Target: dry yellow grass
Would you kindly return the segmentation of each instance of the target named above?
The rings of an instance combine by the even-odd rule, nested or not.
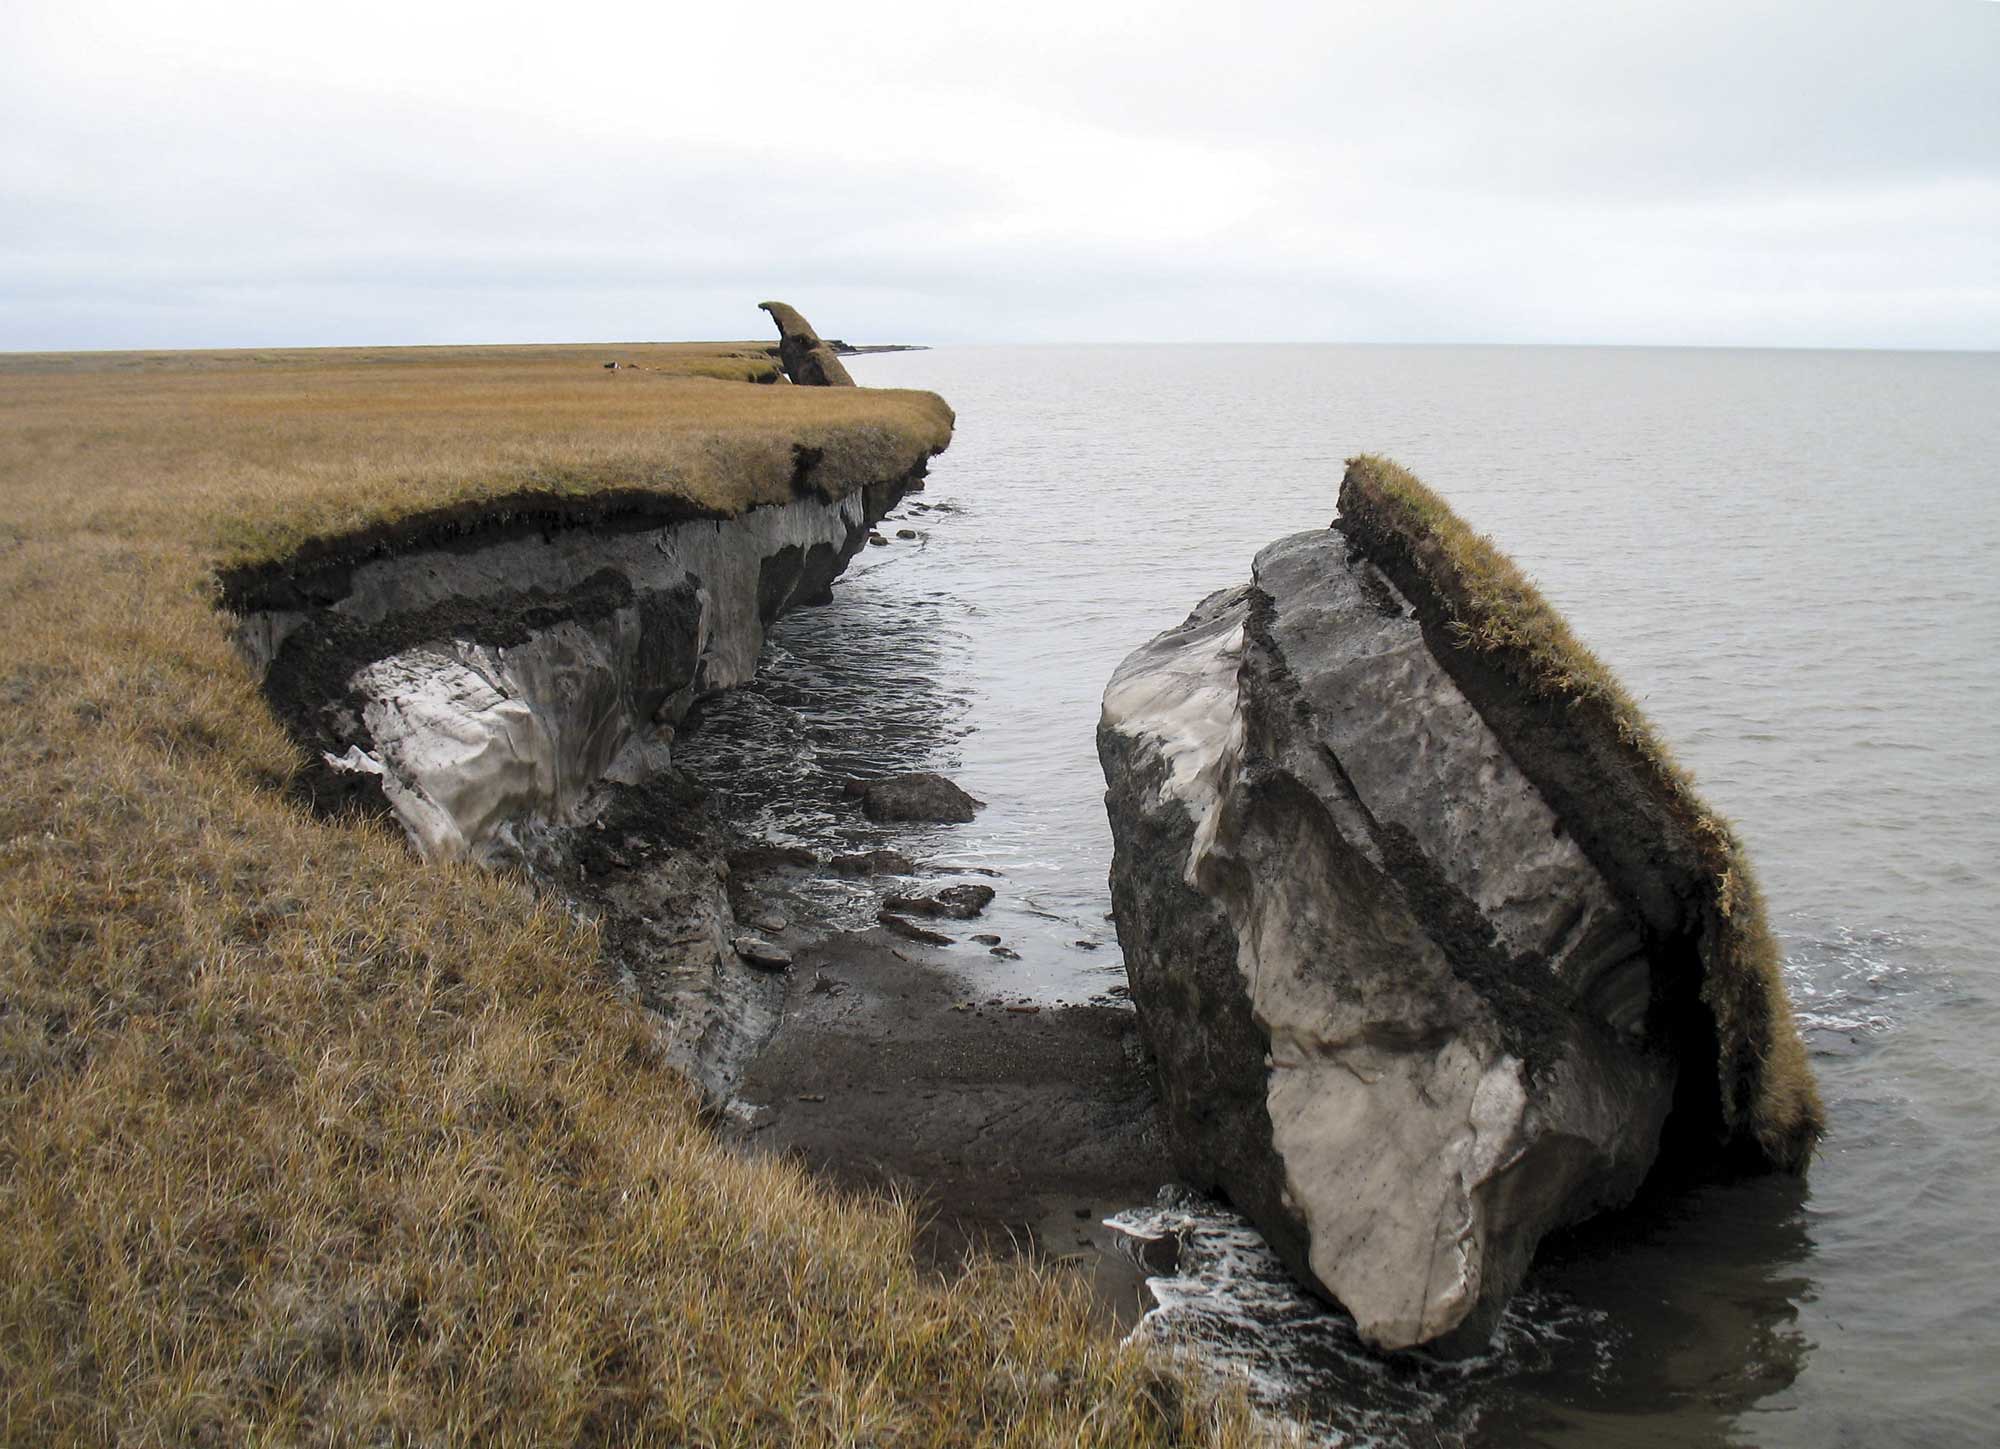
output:
[[[1731,824],[1701,799],[1688,775],[1605,664],[1582,643],[1509,557],[1462,521],[1436,493],[1391,460],[1365,455],[1350,459],[1341,494],[1342,511],[1398,538],[1410,564],[1450,611],[1459,642],[1494,658],[1529,691],[1571,712],[1586,728],[1603,727],[1637,769],[1639,779],[1705,873],[1702,998],[1713,1013],[1722,1042],[1720,1098],[1730,1126],[1747,1125],[1772,1163],[1803,1169],[1823,1128],[1823,1109],[1782,978],[1781,959],[1747,855]]]
[[[827,487],[877,459],[919,456],[942,439],[949,413],[927,395],[749,386],[599,368],[609,357],[694,371],[735,363],[728,349],[603,348],[0,360],[0,1262],[0,1440],[10,1444],[516,1443],[1121,1445],[1246,1440],[1243,1412],[1190,1396],[1095,1325],[1081,1288],[1063,1271],[992,1263],[947,1286],[913,1269],[908,1210],[840,1196],[784,1164],[740,1159],[710,1137],[685,1086],[659,1060],[644,1020],[600,980],[593,934],[516,880],[462,867],[423,867],[382,827],[309,817],[285,797],[296,754],[226,642],[211,583],[218,563],[268,560],[306,540],[478,499],[628,486],[733,507],[789,487],[794,443],[824,449]]]
[[[830,497],[914,465],[949,440],[951,411],[931,393],[869,389],[850,399],[830,389],[744,386],[709,374],[765,368],[772,361],[757,344],[340,350],[244,353],[18,355],[0,360],[11,471],[31,468],[43,491],[31,510],[36,524],[142,538],[202,525],[202,544],[223,567],[287,557],[306,543],[470,504],[496,507],[513,498],[585,499],[620,493],[664,495],[726,512],[790,497],[800,449],[811,450],[807,483]],[[56,488],[58,470],[88,471],[88,488]],[[635,365],[607,371],[607,359]]]

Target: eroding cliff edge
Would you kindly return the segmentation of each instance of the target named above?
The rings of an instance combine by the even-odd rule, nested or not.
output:
[[[1278,541],[1258,554],[1250,584],[1218,594],[1124,662],[1108,687],[1099,737],[1116,850],[1111,881],[1119,929],[1180,1170],[1251,1216],[1297,1274],[1354,1313],[1363,1336],[1382,1349],[1481,1345],[1545,1232],[1629,1200],[1650,1173],[1804,1167],[1820,1116],[1753,885],[1728,827],[1704,808],[1621,693],[1517,572],[1394,465],[1361,458],[1349,467],[1334,527]]]
[[[752,678],[769,624],[790,608],[829,600],[831,583],[907,490],[922,486],[928,453],[906,471],[831,497],[795,479],[791,499],[724,513],[662,496],[563,502],[546,498],[411,522],[388,533],[320,545],[312,559],[242,571],[223,580],[224,603],[237,615],[237,642],[310,759],[298,786],[320,808],[377,810],[394,819],[424,859],[523,865],[606,921],[606,949],[630,988],[663,1014],[671,1055],[715,1096],[726,1099],[737,1071],[773,1024],[783,988],[736,958],[721,841],[671,760],[674,734],[698,699]]]

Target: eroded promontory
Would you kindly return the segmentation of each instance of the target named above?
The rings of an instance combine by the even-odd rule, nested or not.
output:
[[[1733,832],[1697,796],[1624,693],[1515,568],[1400,467],[1363,457],[1349,464],[1332,527],[1279,540],[1258,553],[1249,583],[1205,599],[1190,619],[1129,656],[1108,686],[1099,738],[1116,849],[1112,879],[1118,926],[1181,1170],[1249,1214],[1296,1272],[1354,1313],[1363,1336],[1382,1348],[1480,1345],[1545,1232],[1629,1200],[1649,1174],[1804,1168],[1822,1120],[1756,889]]]
[[[699,552],[736,550],[735,587],[764,580],[732,528],[780,547],[770,575],[793,598],[816,576],[811,540],[833,546],[950,435],[950,410],[920,391],[775,386],[768,342],[19,355],[0,357],[0,1271],[7,1294],[0,1442],[814,1442],[1165,1444],[1248,1442],[1248,1431],[1107,1341],[1062,1277],[988,1262],[969,1287],[918,1270],[913,1209],[825,1189],[788,1159],[737,1150],[662,1052],[657,1020],[606,979],[614,919],[674,950],[671,909],[592,914],[524,873],[418,862],[381,793],[370,810],[301,809],[301,792],[382,787],[300,748],[302,733],[369,753],[382,746],[339,668],[419,653],[522,669],[560,636],[611,639],[615,616],[683,643],[661,678],[619,680],[634,702],[684,672],[725,677],[727,617],[758,616]],[[675,845],[693,812],[615,785],[585,824],[564,827],[554,785],[512,828],[525,845],[568,831],[577,871],[627,856],[634,892],[656,881],[640,857],[696,864],[705,853]],[[334,687],[301,725],[268,687],[295,649],[320,658]],[[653,566],[602,578],[590,542],[678,557],[700,576],[681,591]],[[705,592],[715,629],[690,641],[639,618]],[[272,672],[245,668],[232,625]],[[444,577],[472,592],[425,604]]]
[[[768,626],[789,609],[829,601],[834,580],[950,438],[950,410],[930,395],[914,395],[916,425],[793,445],[776,470],[734,476],[725,488],[603,489],[583,496],[525,493],[429,511],[226,573],[223,598],[237,619],[236,640],[308,758],[297,785],[322,810],[360,809],[393,817],[423,858],[523,865],[603,910],[614,965],[662,1015],[675,1060],[716,1094],[725,1095],[740,1060],[769,1027],[776,996],[738,955],[720,845],[673,765],[674,734],[697,701],[753,677]],[[605,857],[644,857],[645,869],[606,885]]]

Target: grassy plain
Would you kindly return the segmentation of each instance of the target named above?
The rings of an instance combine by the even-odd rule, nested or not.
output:
[[[800,445],[818,454],[812,484],[833,493],[910,465],[949,435],[950,412],[928,394],[745,385],[769,359],[748,345],[0,357],[0,1440],[10,1444],[481,1443],[507,1444],[1112,1445],[1247,1441],[1241,1408],[1201,1400],[1097,1325],[1082,1287],[1062,1268],[988,1263],[947,1284],[914,1268],[907,1207],[841,1196],[784,1163],[742,1160],[711,1137],[686,1086],[661,1062],[645,1020],[601,980],[593,931],[509,876],[418,863],[384,827],[311,817],[287,798],[298,757],[228,643],[212,580],[218,567],[276,560],[313,541],[468,505],[641,490],[725,510],[788,495]]]
[[[1782,977],[1781,959],[1747,855],[1730,823],[1700,798],[1693,781],[1607,666],[1584,644],[1509,557],[1455,514],[1443,499],[1398,464],[1367,454],[1350,460],[1340,496],[1343,516],[1365,515],[1372,525],[1399,538],[1411,564],[1452,611],[1452,627],[1464,645],[1498,659],[1525,688],[1588,724],[1601,723],[1633,763],[1647,793],[1663,805],[1663,817],[1681,832],[1707,880],[1705,909],[1711,914],[1701,946],[1706,972],[1702,993],[1723,1040],[1722,1097],[1725,1113],[1738,1115],[1772,1162],[1803,1169],[1823,1128],[1824,1112]]]

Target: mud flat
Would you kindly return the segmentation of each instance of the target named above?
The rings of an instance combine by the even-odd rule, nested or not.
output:
[[[1175,1174],[1156,1122],[1156,1102],[1131,1011],[1103,1006],[1035,1007],[994,989],[989,968],[955,964],[951,948],[917,946],[879,931],[832,935],[797,953],[784,1000],[784,1025],[740,1080],[734,1131],[757,1150],[795,1153],[831,1178],[850,1187],[891,1190],[921,1199],[928,1225],[919,1243],[933,1266],[949,1271],[971,1250],[1030,1253],[1077,1261],[1111,1314],[1128,1325],[1151,1306],[1139,1272],[1103,1219],[1150,1198]]]

